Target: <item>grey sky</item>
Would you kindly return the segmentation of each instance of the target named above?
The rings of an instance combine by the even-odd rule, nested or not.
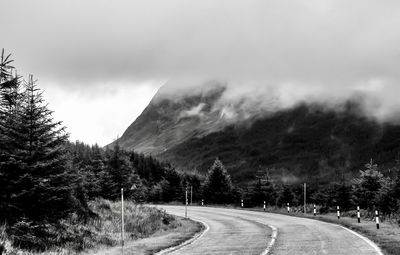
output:
[[[23,74],[32,73],[36,75],[58,117],[69,127],[73,139],[78,139],[91,143],[97,141],[104,146],[123,131],[147,104],[153,94],[165,81],[175,78],[196,82],[205,79],[218,79],[229,81],[234,88],[233,93],[244,87],[258,89],[267,86],[274,87],[289,103],[310,95],[344,96],[355,90],[360,90],[375,94],[383,102],[378,114],[385,115],[398,108],[397,96],[400,92],[400,14],[400,1],[344,0],[314,0],[206,1],[170,0],[166,1],[44,0],[27,1],[15,0],[0,0],[2,24],[0,38],[0,46],[13,54],[19,72]]]

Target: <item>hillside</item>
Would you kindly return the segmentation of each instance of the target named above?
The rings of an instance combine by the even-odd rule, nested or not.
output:
[[[218,86],[210,90],[199,92],[199,94],[185,97],[180,97],[177,99],[171,99],[169,95],[161,89],[142,113],[127,129],[118,141],[122,148],[133,149],[139,152],[146,154],[158,155],[187,140],[194,137],[200,137],[219,130],[223,127],[222,123],[218,121],[218,113],[212,112],[211,106],[220,98],[225,88]]]
[[[377,162],[390,167],[398,157],[400,142],[400,127],[395,125],[381,124],[362,115],[361,105],[356,102],[345,102],[339,110],[328,108],[318,104],[301,103],[290,108],[264,112],[253,109],[253,114],[244,114],[242,105],[235,103],[228,105],[237,115],[247,116],[240,118],[227,115],[226,105],[221,106],[221,98],[225,90],[223,86],[202,91],[194,95],[170,98],[162,93],[158,93],[136,121],[127,129],[119,141],[122,147],[155,156],[160,159],[170,161],[179,168],[186,170],[196,169],[204,173],[216,157],[222,159],[235,181],[245,181],[255,177],[256,170],[269,168],[270,175],[283,182],[298,182],[306,180],[321,184],[355,175],[360,167],[372,158]]]

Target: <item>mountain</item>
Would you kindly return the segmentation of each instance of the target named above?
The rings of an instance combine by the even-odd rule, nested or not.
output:
[[[218,83],[212,83],[204,89],[176,94],[170,93],[164,87],[160,90],[140,116],[131,124],[118,141],[123,148],[152,155],[162,160],[167,160],[177,167],[187,171],[196,169],[204,174],[217,156],[223,161],[235,181],[242,182],[253,179],[258,170],[268,168],[270,176],[283,182],[296,182],[307,181],[321,184],[333,181],[346,180],[358,174],[358,170],[372,158],[378,163],[389,168],[393,166],[399,158],[400,144],[400,127],[394,124],[380,123],[364,115],[361,101],[347,101],[334,108],[314,103],[299,103],[289,108],[279,108],[272,97],[258,101],[243,99],[231,101],[225,97],[226,86]]]

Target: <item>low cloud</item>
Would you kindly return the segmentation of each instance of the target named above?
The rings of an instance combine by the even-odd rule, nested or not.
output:
[[[86,87],[98,88],[99,84],[131,84],[135,86],[149,80],[170,81],[171,95],[175,97],[178,91],[191,90],[203,81],[213,79],[226,82],[229,87],[223,98],[240,101],[241,97],[252,98],[257,107],[265,109],[274,105],[289,107],[301,101],[316,101],[335,105],[339,101],[359,95],[366,96],[366,113],[382,120],[395,119],[400,108],[400,102],[397,97],[400,93],[400,14],[400,2],[396,0],[381,1],[375,0],[296,0],[292,1],[272,0],[252,0],[248,1],[230,0],[215,1],[209,0],[189,2],[185,0],[159,1],[155,0],[135,1],[76,0],[66,1],[42,0],[33,1],[16,0],[2,2],[2,18],[5,22],[0,37],[1,47],[12,53],[21,74],[32,72],[45,83],[54,81],[73,93],[78,93]]]
[[[202,111],[205,106],[205,103],[201,103],[196,106],[192,107],[191,109],[182,111],[179,116],[179,118],[184,118],[196,116],[194,117],[200,117],[204,116],[204,113]]]

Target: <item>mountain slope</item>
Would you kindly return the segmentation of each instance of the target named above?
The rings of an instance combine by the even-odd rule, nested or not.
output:
[[[199,94],[175,99],[170,99],[169,95],[160,90],[143,112],[127,129],[118,141],[121,147],[128,149],[133,149],[139,152],[147,154],[157,155],[190,138],[200,136],[220,130],[223,126],[221,122],[218,121],[219,117],[217,112],[212,112],[211,106],[221,97],[225,87],[217,86],[210,90],[199,92]]]
[[[332,109],[316,104],[299,104],[289,109],[276,110],[266,113],[256,108],[252,111],[264,114],[245,114],[240,104],[235,103],[229,104],[230,112],[236,113],[236,119],[227,113],[227,106],[220,104],[225,88],[221,86],[195,95],[179,97],[178,99],[170,99],[159,94],[152,101],[142,114],[126,131],[119,141],[122,147],[153,155],[160,159],[169,161],[183,170],[191,170],[196,169],[204,173],[217,156],[226,164],[234,180],[245,181],[254,178],[257,170],[268,167],[271,176],[283,182],[298,182],[306,180],[321,184],[332,181],[354,176],[363,165],[372,158],[380,164],[391,166],[398,157],[400,149],[400,127],[395,125],[380,124],[362,115],[361,105],[354,102],[348,102],[342,105],[341,110]],[[240,115],[247,118],[237,118]]]

